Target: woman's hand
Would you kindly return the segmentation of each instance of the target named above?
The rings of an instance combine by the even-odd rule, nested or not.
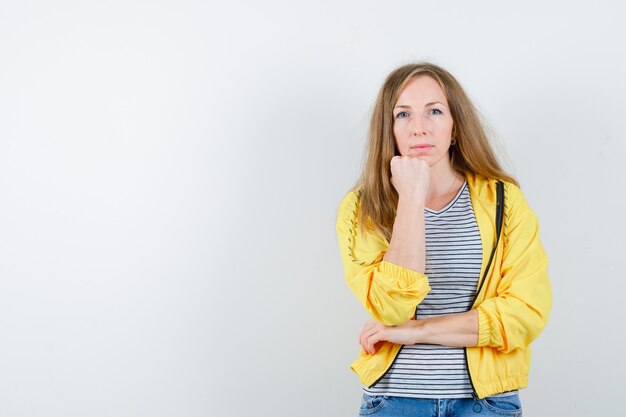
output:
[[[359,342],[364,351],[369,354],[374,354],[378,348],[377,343],[381,341],[386,341],[398,344],[409,345],[417,343],[418,320],[410,320],[403,324],[396,326],[385,326],[374,319],[370,319],[365,324],[359,336]]]
[[[430,180],[430,167],[427,161],[415,157],[399,156],[394,156],[391,160],[390,165],[392,177],[390,181],[400,196],[411,199],[419,199],[424,202],[429,188]]]

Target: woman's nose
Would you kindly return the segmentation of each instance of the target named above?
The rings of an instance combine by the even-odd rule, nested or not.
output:
[[[416,117],[413,119],[412,134],[415,135],[422,135],[426,133],[426,130],[427,124],[423,117]]]

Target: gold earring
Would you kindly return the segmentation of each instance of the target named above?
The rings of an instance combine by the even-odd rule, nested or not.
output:
[[[457,141],[456,143],[456,138],[452,138],[451,143],[449,144],[454,145],[456,145]]]

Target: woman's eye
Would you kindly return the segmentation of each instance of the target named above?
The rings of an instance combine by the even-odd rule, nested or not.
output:
[[[438,115],[442,114],[442,111],[438,109],[434,108],[435,109],[431,109],[430,112],[431,114]]]
[[[403,111],[399,112],[396,116],[396,118],[404,118],[408,116],[408,113],[406,111]]]

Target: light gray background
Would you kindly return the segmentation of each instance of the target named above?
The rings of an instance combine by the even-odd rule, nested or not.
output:
[[[384,77],[396,66],[419,59],[430,59],[455,73],[485,115],[496,140],[542,224],[542,238],[550,258],[555,303],[549,326],[535,344],[530,384],[521,394],[527,416],[616,416],[623,401],[624,347],[624,145],[624,8],[619,1],[432,2],[412,1],[275,2],[139,1],[1,1],[0,6],[0,417],[43,416],[356,416],[362,387],[348,366],[358,353],[357,335],[367,316],[344,283],[334,228],[337,205],[359,172],[370,109]]]

